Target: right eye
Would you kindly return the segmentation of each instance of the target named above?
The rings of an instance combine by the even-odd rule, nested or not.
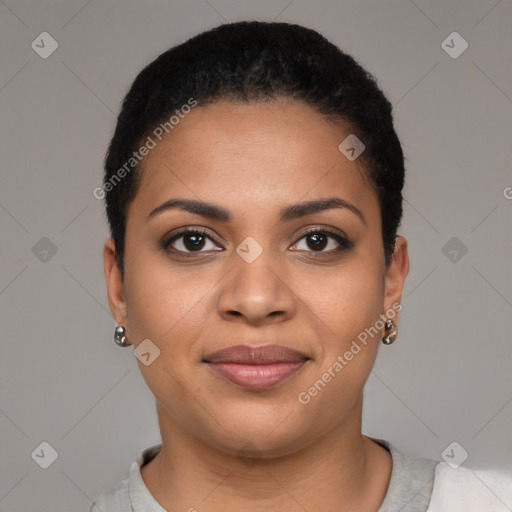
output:
[[[216,245],[216,243],[210,235],[206,231],[195,228],[191,229],[187,229],[175,234],[171,238],[162,240],[161,247],[170,253],[180,254],[178,253],[186,254],[206,252],[202,250],[209,241]],[[207,250],[220,250],[217,249],[207,248]]]

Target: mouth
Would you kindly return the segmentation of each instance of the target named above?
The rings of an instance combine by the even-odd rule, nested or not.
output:
[[[201,361],[217,374],[234,384],[249,390],[261,390],[273,387],[297,373],[310,359],[304,354],[280,345],[268,345],[253,347],[246,345],[238,345],[212,353]]]

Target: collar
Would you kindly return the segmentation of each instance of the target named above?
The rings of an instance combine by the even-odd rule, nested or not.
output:
[[[154,498],[146,487],[141,475],[140,468],[151,461],[161,450],[162,444],[160,443],[145,449],[131,466],[130,470],[128,486],[131,505],[134,512],[143,512],[150,509],[154,512],[167,512]]]
[[[366,436],[389,451],[392,457],[393,463],[391,476],[387,492],[383,502],[378,512],[391,512],[403,509],[406,505],[408,510],[414,510],[420,512],[427,511],[432,492],[435,473],[435,467],[438,461],[431,459],[413,457],[400,451],[390,442],[382,439]],[[163,444],[160,443],[145,449],[131,466],[128,485],[129,489],[129,495],[133,512],[143,512],[149,509],[153,512],[167,512],[154,498],[146,487],[141,475],[140,468],[151,461],[161,450]]]

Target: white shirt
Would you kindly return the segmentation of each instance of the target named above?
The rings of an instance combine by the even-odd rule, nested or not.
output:
[[[403,453],[387,441],[370,437],[374,441],[385,447],[391,454],[393,462],[392,472],[387,492],[378,512],[512,512],[512,475],[496,471],[486,470],[472,470],[461,466],[454,470],[446,462],[416,457]],[[90,507],[89,512],[167,512],[155,499],[148,490],[141,476],[140,468],[154,458],[163,446],[158,444],[144,450],[131,466],[129,477],[102,493]]]

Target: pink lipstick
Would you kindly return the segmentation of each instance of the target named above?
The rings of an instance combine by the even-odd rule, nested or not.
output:
[[[203,360],[215,373],[237,385],[250,390],[261,390],[273,387],[293,375],[310,359],[306,355],[280,345],[266,345],[253,347],[246,345],[236,345],[210,354]]]

